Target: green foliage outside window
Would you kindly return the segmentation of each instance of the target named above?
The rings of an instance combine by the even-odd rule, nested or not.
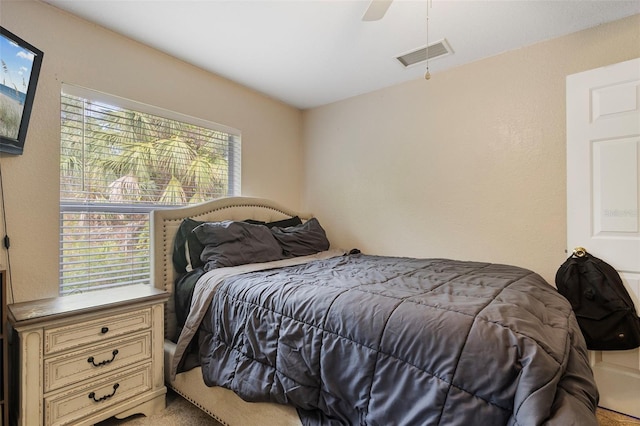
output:
[[[237,193],[234,173],[239,167],[239,136],[150,114],[119,108],[77,97],[63,94],[61,114],[60,195],[61,217],[61,294],[90,289],[149,282],[149,212],[155,208],[191,204]]]

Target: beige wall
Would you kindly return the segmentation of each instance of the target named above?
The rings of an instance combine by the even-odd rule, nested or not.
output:
[[[59,176],[60,91],[62,83],[75,84],[234,127],[242,131],[243,159],[242,194],[271,198],[294,208],[300,208],[302,184],[301,115],[300,111],[194,67],[42,3],[30,0],[3,0],[0,4],[0,24],[43,51],[44,60],[36,94],[24,155],[16,157],[4,156],[0,157],[4,187],[8,233],[11,239],[10,257],[15,302],[57,295],[58,288]],[[8,261],[3,256],[0,262],[5,269]]]
[[[640,56],[640,15],[433,75],[431,81],[418,80],[302,113],[290,107],[34,0],[1,0],[0,24],[44,51],[45,55],[24,155],[1,157],[15,302],[56,295],[58,284],[58,202],[59,96],[62,82],[83,86],[238,128],[243,134],[243,194],[275,199],[285,205],[315,212],[327,229],[335,247],[358,247],[369,253],[446,257],[511,263],[535,269],[550,281],[565,255],[565,115],[564,87],[566,75]]]
[[[640,56],[640,14],[626,19],[500,55],[433,75],[430,81],[418,80],[304,112],[305,170],[305,208],[317,215],[328,230],[333,245],[345,248],[357,247],[371,253],[479,260],[515,264],[535,270],[551,282],[559,265],[566,257],[565,79],[567,75]]]

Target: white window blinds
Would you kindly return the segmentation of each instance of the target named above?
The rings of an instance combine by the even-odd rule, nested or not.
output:
[[[80,291],[150,282],[149,211],[156,209],[191,204],[223,196],[240,195],[240,133],[233,129],[85,89],[64,85],[61,97],[60,208],[60,294],[66,294]]]

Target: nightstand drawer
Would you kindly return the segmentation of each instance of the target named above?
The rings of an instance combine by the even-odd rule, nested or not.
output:
[[[144,309],[116,315],[106,316],[93,320],[89,320],[81,324],[74,323],[59,327],[51,328],[45,328],[44,335],[44,354],[50,354],[64,350],[76,348],[85,345],[101,342],[111,338],[150,328],[152,322],[150,309]]]
[[[56,356],[44,360],[44,391],[47,392],[103,374],[151,358],[151,332],[141,334],[113,341],[97,346],[89,347],[79,351]]]
[[[149,363],[138,368],[121,371],[105,379],[45,397],[45,415],[44,424],[49,425],[62,425],[75,424],[82,418],[117,405],[137,395],[150,390],[152,386],[152,374],[151,364]]]

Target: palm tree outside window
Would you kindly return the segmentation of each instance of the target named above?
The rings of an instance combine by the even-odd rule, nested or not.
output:
[[[141,283],[149,284],[150,278],[149,220],[151,210],[197,203],[215,198],[240,194],[240,132],[224,126],[74,86],[64,85],[61,100],[60,205],[60,294],[64,294]]]

